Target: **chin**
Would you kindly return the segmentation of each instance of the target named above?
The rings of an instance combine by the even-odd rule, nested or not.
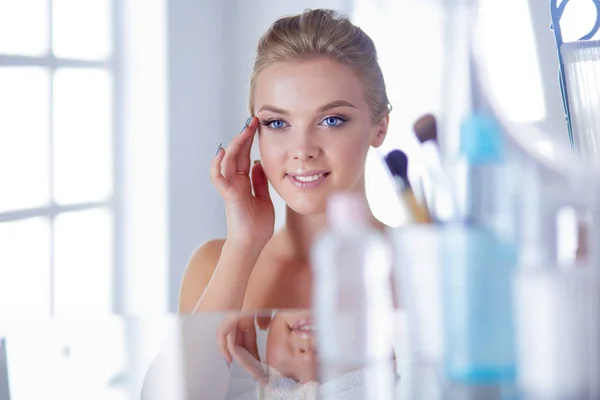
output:
[[[349,184],[345,185],[336,180],[332,182],[328,182],[316,188],[308,189],[299,188],[292,186],[287,182],[273,187],[289,208],[298,214],[306,216],[324,214],[327,210],[328,199],[333,192],[351,190],[357,185]]]
[[[296,194],[294,197],[293,193],[291,196],[287,196],[283,198],[289,208],[299,214],[308,216],[321,214],[326,212],[327,206],[327,196],[323,195]]]

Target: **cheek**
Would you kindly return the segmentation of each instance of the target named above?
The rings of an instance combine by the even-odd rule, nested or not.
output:
[[[281,350],[286,348],[287,335],[286,331],[287,327],[278,321],[274,323],[272,322],[267,336],[266,351],[266,362],[275,368],[285,356],[285,352]]]
[[[363,166],[370,145],[370,140],[367,132],[359,132],[347,136],[329,144],[330,153],[330,157],[334,159],[336,164],[342,163],[346,165],[357,166]]]
[[[286,152],[284,145],[271,138],[266,138],[263,136],[259,136],[259,150],[261,162],[268,179],[270,179],[280,170],[282,165],[284,165]]]

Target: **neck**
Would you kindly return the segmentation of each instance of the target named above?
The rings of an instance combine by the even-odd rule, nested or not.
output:
[[[318,234],[327,228],[328,224],[326,212],[312,215],[303,215],[298,213],[286,206],[286,216],[285,225],[283,232],[294,253],[294,258],[299,261],[308,261],[311,247]],[[371,225],[375,228],[382,231],[385,229],[385,225],[379,221],[370,213]],[[366,197],[364,189],[360,192]]]
[[[286,218],[284,231],[289,243],[293,249],[294,258],[300,261],[307,261],[309,258],[310,249],[318,234],[327,228],[327,217],[326,212],[313,215],[303,215],[298,213],[286,206]]]

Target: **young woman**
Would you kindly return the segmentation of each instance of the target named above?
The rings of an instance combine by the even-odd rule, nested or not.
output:
[[[326,226],[326,207],[328,196],[337,191],[353,191],[365,197],[365,161],[369,147],[379,147],[386,137],[390,109],[384,81],[373,42],[363,31],[335,11],[318,9],[277,20],[260,39],[250,83],[249,106],[251,115],[240,132],[226,148],[219,145],[210,170],[212,182],[225,202],[228,232],[226,238],[211,240],[201,245],[192,256],[182,281],[179,309],[181,313],[223,310],[252,310],[282,308],[310,308],[312,274],[309,262],[309,252],[316,235]],[[268,182],[286,202],[285,225],[274,233],[274,209],[269,195]],[[250,150],[255,137],[259,142],[260,160],[251,164]],[[371,216],[374,227],[383,229],[383,224]]]
[[[234,311],[221,320],[217,329],[217,347],[228,365],[235,359],[256,379],[268,387],[268,377],[263,370],[257,344],[257,324],[263,331],[268,327],[265,362],[282,376],[303,385],[316,379],[316,361],[310,319],[312,275],[309,260],[310,249],[316,237],[327,225],[326,208],[330,194],[340,191],[351,191],[365,198],[365,162],[369,148],[381,146],[386,136],[390,109],[384,81],[373,42],[363,31],[335,11],[318,9],[278,19],[260,39],[250,83],[249,106],[251,115],[240,132],[226,148],[219,145],[210,168],[212,182],[224,200],[227,219],[227,237],[209,241],[199,246],[190,259],[181,285],[179,311],[183,314],[205,311]],[[274,233],[274,208],[269,195],[269,182],[286,203],[285,223],[281,229]],[[146,379],[145,392],[151,398],[155,391],[151,386],[163,384],[162,371],[169,371],[171,364],[156,366]],[[250,152],[255,137],[259,143],[260,161],[251,163]],[[202,393],[204,383],[196,377],[187,383]],[[291,311],[254,315],[254,310],[295,309]],[[371,215],[372,226],[383,230],[385,226]],[[192,317],[186,329],[196,326]]]

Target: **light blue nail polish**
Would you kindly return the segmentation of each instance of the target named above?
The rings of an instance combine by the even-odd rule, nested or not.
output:
[[[249,116],[246,121],[244,125],[240,131],[240,133],[250,124],[252,117],[253,116]]]
[[[215,156],[217,156],[222,148],[222,143],[220,143],[216,151]]]

